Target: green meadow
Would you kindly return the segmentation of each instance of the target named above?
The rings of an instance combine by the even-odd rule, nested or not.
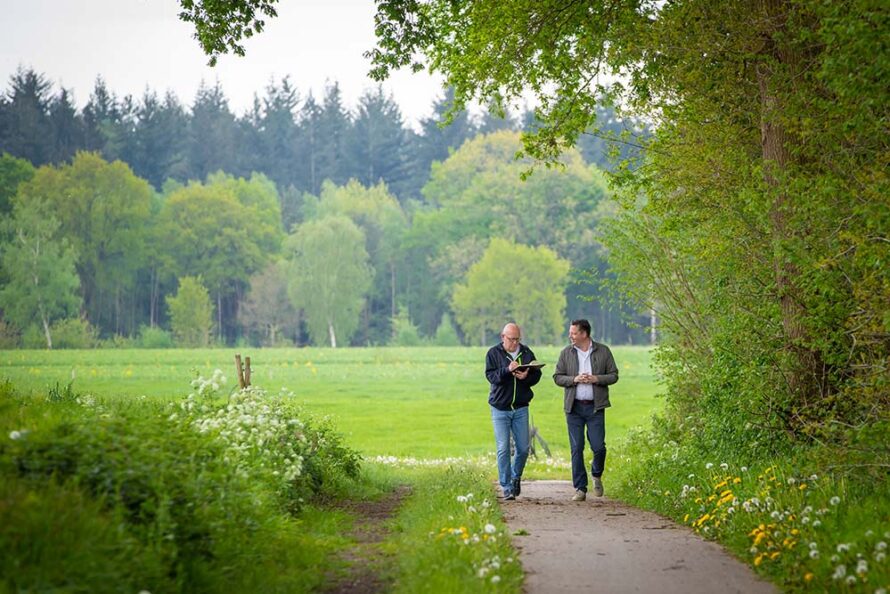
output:
[[[208,378],[217,367],[226,375],[225,393],[236,387],[234,355],[251,356],[252,382],[274,394],[284,387],[313,414],[330,416],[337,431],[343,434],[350,446],[367,456],[381,455],[426,458],[485,455],[494,449],[487,401],[488,385],[484,375],[484,347],[383,347],[334,349],[300,348],[275,349],[127,350],[0,351],[0,375],[19,389],[39,391],[73,382],[74,391],[106,398],[139,398],[178,400],[187,395],[196,372]],[[648,424],[650,416],[663,405],[650,364],[651,351],[644,347],[613,347],[613,351],[620,370],[620,380],[611,390],[612,408],[607,412],[608,439],[615,444],[631,427]],[[559,347],[535,348],[537,358],[547,363],[531,407],[532,420],[556,455],[568,458],[561,390],[550,380]]]

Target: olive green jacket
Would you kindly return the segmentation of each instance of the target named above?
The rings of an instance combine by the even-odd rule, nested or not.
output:
[[[618,370],[611,352],[607,345],[591,341],[593,351],[590,358],[592,374],[597,376],[598,382],[593,384],[594,404],[596,410],[604,409],[611,406],[609,399],[609,390],[608,386],[618,381]],[[564,388],[564,410],[567,414],[571,411],[576,392],[576,386],[574,379],[579,373],[579,358],[574,346],[570,345],[561,351],[553,377],[555,383]]]

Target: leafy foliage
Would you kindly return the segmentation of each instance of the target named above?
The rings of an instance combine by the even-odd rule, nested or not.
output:
[[[368,265],[364,234],[351,220],[341,214],[307,222],[297,227],[286,243],[290,269],[288,290],[293,303],[307,312],[307,325],[314,344],[337,347],[337,336],[348,341],[357,328],[366,292],[370,285],[373,271]]]
[[[179,287],[176,294],[167,298],[173,334],[178,345],[189,347],[208,346],[213,322],[213,307],[207,290],[203,284],[203,279],[199,277],[183,277],[179,279]]]
[[[466,335],[481,337],[480,345],[485,345],[491,336],[496,336],[505,323],[515,320],[522,324],[524,340],[537,344],[556,344],[563,332],[565,303],[564,288],[569,269],[569,262],[561,259],[548,247],[533,248],[496,238],[492,240],[482,257],[468,272],[465,285],[458,285],[455,289],[452,304],[458,322]]]

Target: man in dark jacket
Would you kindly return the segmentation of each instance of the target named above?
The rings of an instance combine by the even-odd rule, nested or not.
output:
[[[529,446],[529,421],[528,408],[533,395],[532,388],[541,378],[541,368],[516,369],[521,365],[530,363],[535,360],[535,354],[525,345],[520,343],[521,333],[519,326],[514,323],[507,323],[501,334],[501,343],[491,348],[486,355],[486,377],[490,384],[489,402],[496,440],[498,473],[505,500],[513,500],[520,494],[522,473],[528,456]],[[511,466],[510,455],[510,437],[512,433],[515,446],[515,454]]]
[[[588,481],[584,458],[585,443],[584,438],[585,428],[593,453],[591,469],[595,495],[601,497],[604,492],[602,481],[606,456],[605,431],[605,409],[611,406],[608,386],[618,381],[618,370],[611,352],[606,345],[595,342],[590,338],[591,326],[587,319],[579,319],[571,322],[569,333],[571,344],[560,353],[553,378],[556,384],[564,388],[564,408],[570,441],[573,485],[575,489],[573,501],[585,501]]]

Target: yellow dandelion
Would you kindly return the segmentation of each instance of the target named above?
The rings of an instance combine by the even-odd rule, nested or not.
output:
[[[683,520],[684,523],[688,522],[689,516],[688,512],[684,517]]]
[[[741,478],[739,477],[735,477],[733,480],[733,484],[737,484],[741,483]]]
[[[769,556],[771,560],[773,560],[777,559],[780,555],[781,553],[778,551],[771,553]]]
[[[807,572],[804,577],[804,581],[808,583],[814,578],[814,574],[811,572]]]
[[[798,488],[802,491],[808,488],[806,483],[801,483]]]
[[[754,560],[754,564],[755,566],[759,566],[762,562],[764,555],[765,554],[759,554]]]

